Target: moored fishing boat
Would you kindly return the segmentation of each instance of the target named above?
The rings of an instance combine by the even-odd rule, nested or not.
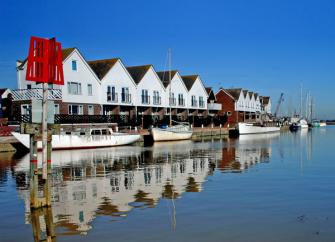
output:
[[[276,126],[272,126],[260,125],[256,124],[239,122],[237,125],[237,130],[240,135],[247,134],[267,133],[270,132],[276,132],[280,131],[280,127]]]
[[[63,132],[58,135],[52,135],[52,150],[71,149],[94,148],[116,146],[132,144],[140,139],[140,134],[132,134],[116,132],[109,128],[105,129],[101,128],[97,128],[95,129],[91,129],[87,131]],[[29,134],[23,134],[16,132],[12,132],[12,135],[22,144],[29,149],[30,147],[30,139]],[[42,148],[42,142],[38,140],[37,147],[40,151]]]

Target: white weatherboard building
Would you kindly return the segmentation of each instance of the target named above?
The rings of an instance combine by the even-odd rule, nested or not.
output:
[[[169,72],[156,72],[152,65],[147,65],[126,67],[119,58],[87,61],[77,48],[62,49],[65,86],[53,85],[49,85],[49,99],[54,100],[55,106],[55,114],[66,115],[124,115],[130,118],[144,115],[155,116],[160,119],[169,114],[170,106],[174,115],[178,115],[186,119],[188,115],[203,116],[207,116],[207,101],[208,95],[202,81],[198,75],[186,76],[181,76],[178,71],[173,71],[171,77],[171,85],[168,78]],[[42,85],[25,80],[27,61],[17,61],[17,85],[19,90],[13,90],[13,96],[16,110],[14,111],[19,115],[30,114],[32,99],[41,99],[42,95]]]

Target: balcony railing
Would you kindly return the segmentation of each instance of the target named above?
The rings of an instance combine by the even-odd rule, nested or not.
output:
[[[142,104],[150,104],[150,96],[146,95],[141,95]]]
[[[197,101],[196,100],[192,100],[191,102],[191,106],[194,107],[198,107]]]
[[[121,93],[121,102],[126,104],[130,104],[131,102],[131,94],[127,93]]]
[[[178,99],[178,106],[183,107],[185,106],[185,99]]]
[[[108,93],[107,91],[107,102],[117,103],[118,101],[118,93]]]
[[[169,98],[169,105],[172,106],[176,106],[176,98]]]
[[[207,106],[208,110],[218,111],[222,109],[222,104],[216,103],[208,103]]]
[[[199,108],[204,108],[205,106],[205,102],[204,101],[200,101],[199,99]]]
[[[14,90],[10,93],[12,93],[13,101],[33,100],[42,100],[43,98],[43,89],[41,88],[35,88],[33,89],[22,89]],[[61,100],[62,98],[62,90],[60,89],[48,89],[48,100]]]
[[[159,96],[153,96],[153,105],[161,105],[161,97]]]

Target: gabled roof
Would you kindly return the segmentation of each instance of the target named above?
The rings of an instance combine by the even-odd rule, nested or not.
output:
[[[113,59],[96,60],[87,62],[96,74],[101,81],[103,78],[114,65],[116,64],[119,59],[120,58],[111,58]]]
[[[216,97],[213,91],[212,87],[205,87],[205,89],[207,93],[209,99],[212,100],[210,98],[212,94],[212,98],[213,96],[215,101],[216,101]]]
[[[262,98],[263,102],[263,105],[265,105],[269,104],[270,98],[269,96],[263,96]]]
[[[144,65],[142,66],[136,66],[126,67],[126,68],[132,77],[136,84],[138,84],[143,78],[148,71],[152,66],[153,65]]]
[[[165,88],[169,85],[170,82],[169,77],[169,71],[159,71],[161,72],[156,72],[163,84]],[[176,70],[171,70],[171,80],[172,80],[178,71]]]
[[[72,48],[63,48],[62,51],[62,61],[63,61],[77,48],[73,47],[70,47]],[[22,63],[18,66],[17,67],[18,69],[22,69],[26,62],[27,62],[27,58],[26,58],[22,61],[23,60],[18,60],[18,62]]]
[[[257,99],[258,95],[258,93],[254,93],[255,101]]]
[[[0,96],[8,89],[4,88],[2,89],[1,87],[0,92]]]
[[[249,98],[251,99],[254,93],[250,91],[249,94]]]
[[[205,87],[207,93],[209,96],[212,91],[213,93],[212,87]]]
[[[181,76],[184,83],[188,90],[189,91],[192,87],[195,82],[199,76],[197,75],[190,75],[188,76]]]
[[[240,94],[242,90],[242,88],[235,88],[231,89],[223,89],[230,94],[235,100],[238,100],[240,96]]]
[[[248,90],[243,90],[244,97],[246,98],[248,94]]]

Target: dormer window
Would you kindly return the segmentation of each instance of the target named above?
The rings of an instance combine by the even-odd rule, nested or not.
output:
[[[73,71],[77,71],[77,61],[76,60],[72,60],[72,69]]]

